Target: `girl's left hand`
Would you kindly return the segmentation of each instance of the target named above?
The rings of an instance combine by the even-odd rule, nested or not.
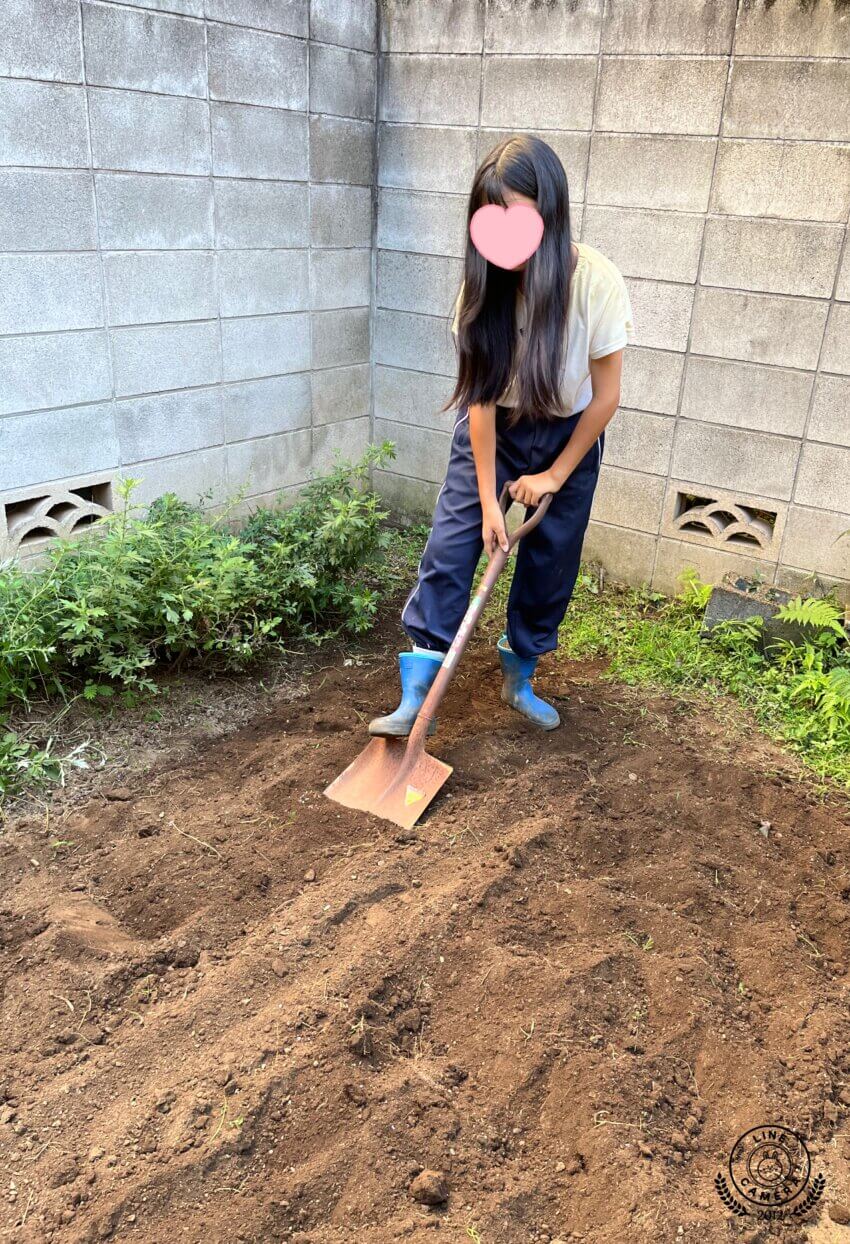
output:
[[[549,470],[538,474],[522,476],[508,488],[512,499],[528,506],[537,506],[544,495],[558,492],[561,485]]]

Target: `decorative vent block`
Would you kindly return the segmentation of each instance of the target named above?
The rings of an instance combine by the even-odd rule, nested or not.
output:
[[[701,485],[672,484],[668,497],[663,534],[728,551],[745,553],[769,559],[777,557],[785,513],[785,505],[751,497],[741,497]]]
[[[19,553],[26,554],[49,539],[66,538],[94,524],[113,510],[112,482],[107,480],[92,483],[56,485],[47,492],[44,488],[28,496],[18,495],[2,504],[2,524],[0,528],[0,559],[7,560]]]

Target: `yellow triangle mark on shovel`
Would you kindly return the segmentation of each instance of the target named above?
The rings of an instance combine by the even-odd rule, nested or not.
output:
[[[405,805],[408,806],[424,798],[425,792],[418,789],[410,785],[408,785],[406,789],[405,798]]]

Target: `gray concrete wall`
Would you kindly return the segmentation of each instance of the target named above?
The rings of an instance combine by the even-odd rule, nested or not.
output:
[[[245,485],[250,497],[297,486],[340,445],[353,451],[368,442],[370,407],[369,339],[377,60],[374,0],[136,0],[131,4],[81,0],[4,0],[0,23],[0,552],[37,553],[40,531],[66,531],[110,505],[110,486],[121,474],[141,478],[141,501],[171,488],[190,499],[207,492],[218,503]]]

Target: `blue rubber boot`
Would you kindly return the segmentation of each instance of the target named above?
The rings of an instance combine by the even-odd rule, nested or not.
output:
[[[555,708],[534,694],[530,681],[538,661],[537,657],[525,658],[518,656],[508,645],[507,637],[503,635],[497,644],[503,675],[503,685],[501,698],[521,713],[534,724],[545,730],[552,730],[560,725],[560,716]]]
[[[402,688],[402,698],[399,706],[393,713],[371,720],[368,729],[371,735],[389,737],[403,737],[409,735],[420,708],[441,666],[444,654],[433,656],[417,652],[404,652],[399,654],[399,663]],[[427,734],[433,734],[436,728],[436,719],[431,720]]]

